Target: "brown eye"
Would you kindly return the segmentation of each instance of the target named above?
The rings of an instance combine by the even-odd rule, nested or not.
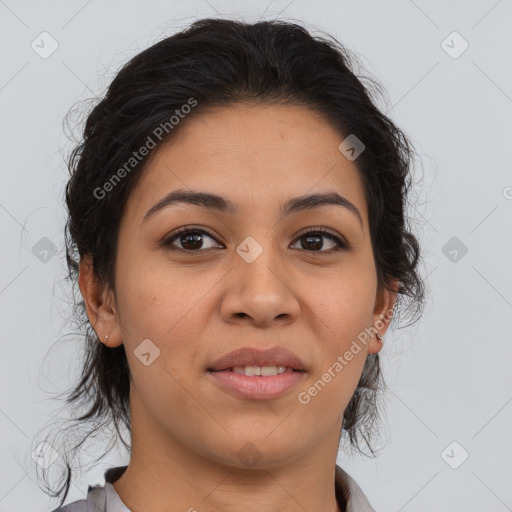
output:
[[[204,246],[205,240],[207,238],[211,240],[215,240],[212,236],[204,230],[185,228],[164,241],[162,245],[173,250],[179,250],[191,252],[200,252],[201,249],[209,249],[213,246],[207,247]],[[175,242],[181,245],[176,246]]]
[[[205,250],[214,248],[214,245],[205,245],[208,239],[215,241],[214,237],[204,230],[195,228],[194,229],[185,227],[172,235],[161,243],[167,249],[191,253],[199,253]],[[329,232],[322,229],[314,229],[301,234],[297,239],[300,243],[299,249],[307,252],[318,253],[331,253],[339,251],[343,249],[349,249],[349,245],[341,238],[336,236]],[[325,240],[329,240],[326,245]]]
[[[348,244],[340,238],[324,230],[319,229],[315,229],[302,234],[297,240],[301,241],[301,245],[300,249],[310,252],[332,253],[344,249],[348,249]],[[329,239],[333,245],[326,250],[323,250],[325,245],[323,239]]]

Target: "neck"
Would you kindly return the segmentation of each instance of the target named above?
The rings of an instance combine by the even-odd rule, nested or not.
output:
[[[279,510],[285,512],[294,512],[308,510],[320,510],[328,512],[345,512],[345,504],[336,502],[335,485],[335,468],[339,437],[339,425],[335,425],[316,447],[308,451],[301,457],[290,459],[286,462],[272,460],[257,469],[240,466],[240,461],[233,461],[233,465],[215,459],[215,455],[199,453],[191,447],[185,446],[155,424],[148,425],[148,416],[144,415],[144,421],[132,408],[132,443],[130,463],[122,476],[113,483],[114,488],[127,507],[134,512],[169,512],[179,510],[192,512],[206,510],[213,512],[260,512],[264,510]]]

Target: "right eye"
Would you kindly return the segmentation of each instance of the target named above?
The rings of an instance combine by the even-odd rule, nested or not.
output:
[[[162,244],[165,248],[189,253],[194,252],[201,252],[201,249],[205,249],[203,241],[205,237],[215,240],[209,233],[204,230],[195,228],[185,227],[164,240]],[[182,246],[180,247],[175,245],[175,241]],[[206,249],[210,249],[213,247],[206,247]]]

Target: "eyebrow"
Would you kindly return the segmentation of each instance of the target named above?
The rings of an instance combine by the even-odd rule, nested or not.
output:
[[[178,189],[170,192],[149,209],[145,214],[142,223],[146,222],[152,216],[163,209],[178,203],[190,204],[221,212],[232,214],[238,213],[238,209],[233,202],[219,195],[193,190]],[[360,225],[363,227],[363,223],[361,214],[357,207],[346,198],[335,192],[329,192],[325,193],[317,193],[296,197],[289,200],[281,207],[281,216],[283,216],[302,211],[326,205],[336,205],[341,206],[347,209],[357,216]]]

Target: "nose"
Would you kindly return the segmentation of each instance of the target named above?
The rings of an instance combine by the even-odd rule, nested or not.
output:
[[[229,272],[224,281],[225,289],[220,310],[224,321],[231,323],[243,323],[261,327],[269,327],[277,323],[284,325],[295,321],[300,313],[300,304],[294,290],[295,286],[290,280],[284,262],[279,260],[270,247],[265,249],[252,261],[237,254],[234,258],[234,268]]]

